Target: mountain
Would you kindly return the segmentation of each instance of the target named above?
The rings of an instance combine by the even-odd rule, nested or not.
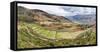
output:
[[[89,25],[95,24],[96,16],[97,15],[91,14],[89,15],[79,15],[71,16],[67,19],[73,20],[71,21],[82,24],[91,24]]]
[[[20,6],[18,6],[18,14],[19,20],[21,20],[29,22],[34,22],[32,21],[37,22],[42,22],[40,21],[44,22],[43,21],[56,22],[72,22],[72,21],[62,16],[58,16],[53,14],[50,14],[42,10],[38,9],[28,9],[24,7]]]

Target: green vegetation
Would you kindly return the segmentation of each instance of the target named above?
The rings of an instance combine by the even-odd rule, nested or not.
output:
[[[79,33],[81,34],[74,39],[60,39],[59,37],[61,36],[61,32],[51,31],[46,29],[39,25],[34,23],[35,24],[29,23],[20,22],[19,26],[17,27],[19,28],[18,31],[18,48],[35,48],[48,47],[63,46],[70,46],[74,45],[72,46],[83,45],[89,45],[96,44],[96,35],[94,34],[97,34],[90,29],[83,33]]]

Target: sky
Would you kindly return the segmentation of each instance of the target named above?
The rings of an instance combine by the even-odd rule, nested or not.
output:
[[[46,13],[54,14],[60,16],[71,16],[78,15],[82,15],[95,14],[96,12],[96,8],[85,7],[81,7],[69,6],[59,6],[55,5],[57,6],[53,5],[46,5],[32,4],[24,4],[20,3],[19,5],[18,3],[18,6],[22,6],[26,8],[33,9],[38,9],[48,12]]]

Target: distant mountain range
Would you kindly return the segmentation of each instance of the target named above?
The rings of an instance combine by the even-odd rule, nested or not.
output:
[[[59,16],[52,14],[50,14],[42,10],[38,9],[30,9],[20,6],[18,6],[18,14],[19,20],[30,22],[39,22],[43,21],[56,22],[60,22],[73,23],[86,24],[91,24],[89,25],[97,23],[95,22],[96,18],[96,15],[92,14],[88,15],[81,15],[69,16],[63,17],[65,16]]]
[[[90,24],[91,25],[97,23],[95,22],[96,20],[96,15],[92,14],[88,14],[90,15],[77,15],[68,17],[68,19],[69,19],[77,23],[84,24]]]

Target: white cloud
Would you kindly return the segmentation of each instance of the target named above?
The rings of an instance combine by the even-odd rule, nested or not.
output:
[[[47,12],[53,14],[61,16],[71,16],[79,14],[90,14],[95,13],[95,8],[91,8],[83,7],[76,7],[62,6],[58,6],[50,5],[46,5],[32,4],[18,4],[18,6],[21,6],[32,9],[39,9]]]

